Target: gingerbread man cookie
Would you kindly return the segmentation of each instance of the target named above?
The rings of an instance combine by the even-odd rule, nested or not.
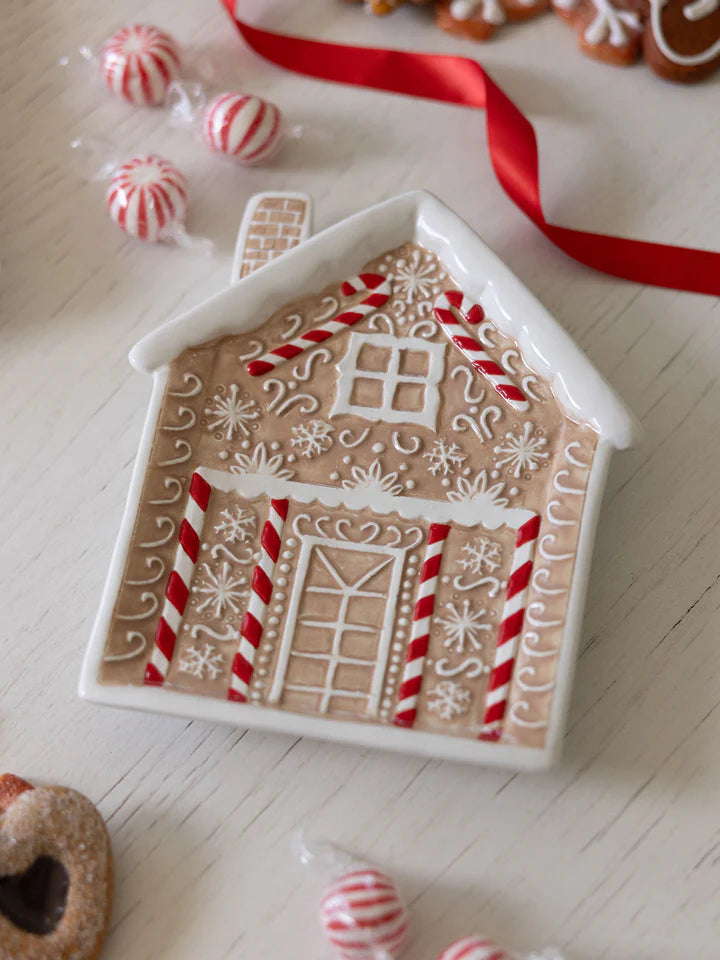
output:
[[[106,933],[112,897],[112,861],[108,834],[100,814],[88,799],[75,791],[59,787],[35,788],[19,778],[8,774],[0,776],[0,960],[93,960],[97,957]]]
[[[720,67],[720,0],[436,0],[436,23],[446,31],[479,40],[488,40],[504,23],[525,20],[536,16],[550,7],[576,29],[580,50],[596,60],[622,66],[633,64],[642,53],[649,66],[662,78],[683,82],[699,81]],[[381,15],[392,12],[404,0],[364,0],[370,12]]]
[[[684,82],[690,82],[702,79],[720,67],[720,0],[642,0],[647,17],[643,38],[643,50],[646,61],[657,74],[666,79]]]

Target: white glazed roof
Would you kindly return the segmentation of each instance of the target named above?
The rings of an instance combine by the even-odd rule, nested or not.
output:
[[[151,373],[165,366],[187,348],[221,336],[244,333],[260,327],[269,316],[290,301],[312,295],[333,281],[356,275],[365,263],[385,251],[413,239],[435,253],[445,264],[458,287],[479,304],[501,332],[516,339],[528,366],[551,383],[556,397],[571,417],[591,423],[603,437],[619,450],[632,445],[641,432],[636,420],[588,358],[540,303],[459,217],[433,196],[423,191],[417,191],[380,203],[325,230],[192,311],[159,327],[136,344],[129,356],[134,367]]]

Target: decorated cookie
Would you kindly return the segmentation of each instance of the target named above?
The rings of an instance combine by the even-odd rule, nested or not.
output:
[[[366,5],[367,9],[373,14],[377,16],[385,16],[400,6],[403,0],[367,0]]]
[[[444,30],[468,36],[480,40],[489,39],[501,25],[509,21],[519,21],[531,18],[548,9],[550,0],[441,0],[436,7],[436,17],[438,25]]]
[[[112,863],[109,839],[102,818],[89,800],[75,791],[59,787],[35,788],[23,780],[8,774],[0,776],[0,960],[91,960],[98,956],[107,928],[112,898]]]
[[[643,27],[640,14],[625,0],[553,0],[553,7],[556,12],[576,28],[580,50],[593,58],[618,65],[629,65],[638,58]]]
[[[720,67],[720,0],[647,0],[643,0],[646,19],[642,42],[645,59],[655,72],[665,79],[688,82],[702,79]]]
[[[134,363],[156,374],[156,397],[109,590],[87,661],[84,691],[97,699],[177,711],[210,698],[213,718],[405,749],[512,763],[518,746],[545,758],[562,651],[575,640],[567,614],[583,590],[591,525],[597,510],[602,463],[610,446],[627,444],[632,422],[597,375],[520,286],[448,210],[417,197],[401,198],[353,218],[274,260],[183,321],[158,330],[134,349]],[[467,272],[456,278],[451,271],[456,241]],[[251,225],[279,224],[277,217],[257,220],[260,202],[250,210]]]
[[[374,15],[379,16],[384,16],[391,13],[405,2],[406,0],[365,0],[365,8]],[[423,5],[427,5],[433,0],[407,0],[411,3],[418,6]]]
[[[556,12],[576,29],[580,51],[593,58],[611,64],[623,66],[634,63],[641,53],[655,72],[665,79],[684,82],[701,80],[720,67],[720,0],[436,0],[436,23],[444,30],[482,41],[491,38],[504,23],[529,19],[552,7]],[[367,6],[374,14],[391,13],[403,0],[370,0]]]

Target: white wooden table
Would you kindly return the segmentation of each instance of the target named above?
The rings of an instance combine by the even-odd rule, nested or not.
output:
[[[299,824],[381,864],[400,879],[414,915],[414,937],[406,960],[430,960],[455,937],[478,929],[521,949],[555,942],[574,960],[712,960],[718,956],[720,829],[719,509],[720,310],[716,299],[641,288],[591,273],[554,250],[505,199],[489,167],[481,113],[316,83],[283,73],[245,51],[218,4],[129,0],[113,5],[83,0],[25,0],[5,10],[2,37],[2,294],[0,376],[2,502],[0,732],[2,767],[37,781],[70,784],[92,796],[109,823],[117,862],[117,893],[106,960],[255,960],[329,956],[314,919],[319,879],[292,859],[291,838]],[[423,185],[461,212],[564,324],[643,421],[647,443],[613,463],[600,530],[564,761],[550,776],[519,776],[100,708],[76,699],[78,670],[119,522],[150,386],[125,360],[129,346],[161,321],[202,301],[226,283],[236,227],[249,194],[282,186],[314,194],[318,228],[375,201]],[[316,36],[475,54],[538,126],[546,213],[557,222],[645,238],[720,248],[720,137],[717,126],[720,78],[688,91],[663,84],[642,67],[621,71],[588,62],[576,52],[573,34],[553,17],[505,31],[483,49],[439,34],[423,11],[407,9],[380,23],[335,0],[257,2],[246,11],[256,22]],[[137,19],[159,24],[221,65],[223,82],[271,97],[305,130],[273,167],[243,172],[214,161],[187,133],[169,129],[157,111],[135,112],[55,61]],[[86,182],[68,143],[74,136],[109,140],[119,160],[151,148],[174,159],[191,178],[191,229],[215,241],[215,258],[134,244],[104,218],[102,186]]]

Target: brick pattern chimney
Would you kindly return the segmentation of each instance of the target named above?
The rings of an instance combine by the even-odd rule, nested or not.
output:
[[[239,269],[236,279],[241,279],[300,243],[309,233],[309,205],[306,200],[295,197],[268,196],[260,198],[246,230],[244,249],[238,255]]]

